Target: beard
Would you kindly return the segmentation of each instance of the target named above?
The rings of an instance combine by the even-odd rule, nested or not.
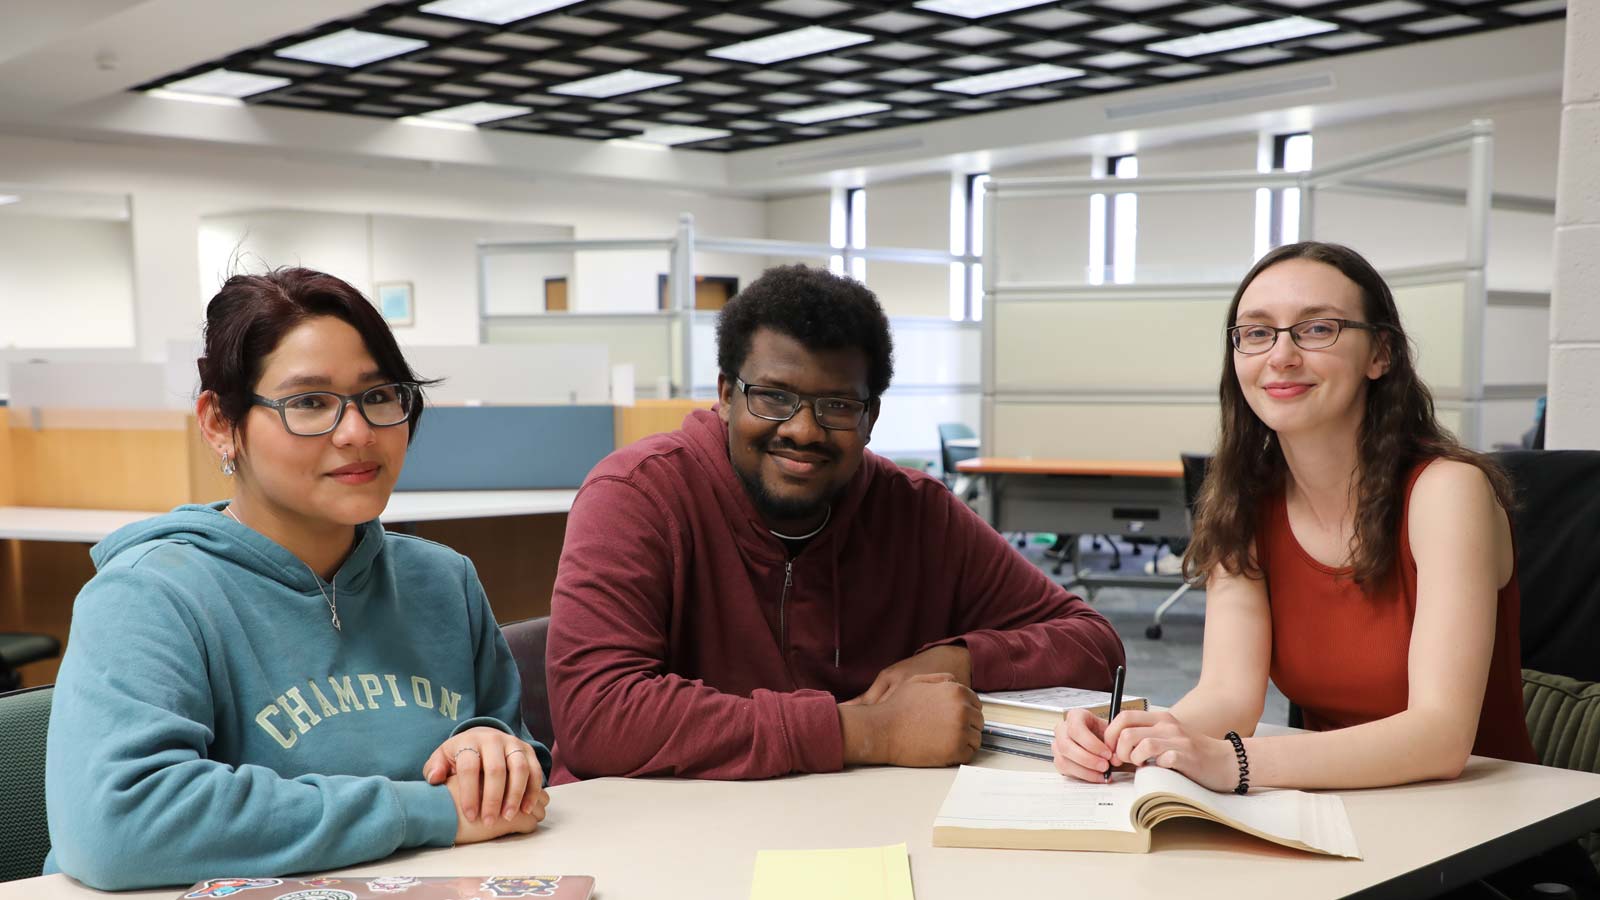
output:
[[[735,471],[760,515],[769,521],[804,520],[820,515],[831,503],[834,493],[816,498],[795,498],[778,496],[768,489],[758,476],[752,477],[735,466]]]

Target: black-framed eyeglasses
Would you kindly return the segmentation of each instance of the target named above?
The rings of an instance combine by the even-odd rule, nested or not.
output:
[[[367,423],[375,428],[391,427],[407,422],[420,395],[419,385],[412,383],[390,383],[369,388],[356,394],[346,395],[328,391],[314,391],[298,393],[274,400],[258,395],[253,396],[253,404],[273,409],[278,412],[287,431],[298,436],[319,436],[333,432],[339,426],[347,406],[353,403]]]
[[[782,422],[791,419],[806,401],[810,403],[818,423],[824,428],[834,430],[850,430],[859,426],[868,408],[868,402],[860,399],[806,395],[782,389],[745,383],[741,378],[735,377],[734,384],[745,395],[747,408],[752,415],[766,420]]]
[[[1325,349],[1334,345],[1345,328],[1376,332],[1388,326],[1339,318],[1312,318],[1282,328],[1260,323],[1235,325],[1225,329],[1233,350],[1248,355],[1265,353],[1274,347],[1280,333],[1288,332],[1297,347],[1307,350]]]

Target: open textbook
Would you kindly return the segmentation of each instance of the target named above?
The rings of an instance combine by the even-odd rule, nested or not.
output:
[[[1079,782],[1053,772],[1025,772],[962,766],[933,826],[934,846],[962,847],[1149,852],[1152,827],[1171,818],[1190,817],[1214,821],[1284,846],[1318,853],[1360,859],[1360,854],[1340,797],[1289,790],[1267,790],[1242,796],[1211,791],[1170,770],[1148,765],[1132,775],[1117,773],[1109,784]]]

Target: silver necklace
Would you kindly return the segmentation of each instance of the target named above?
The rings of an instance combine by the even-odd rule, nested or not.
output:
[[[818,527],[808,534],[797,536],[786,535],[769,528],[769,532],[779,539],[789,541],[796,541],[807,540],[814,537],[822,531],[826,526],[831,518],[831,503],[825,514],[824,520]]]
[[[336,581],[330,581],[329,585],[332,589],[332,597],[323,587],[323,580],[301,559],[303,565],[312,576],[322,596],[330,611],[332,624],[334,628],[342,633],[342,625],[336,608],[337,588]],[[232,510],[230,505],[222,510],[243,527],[244,524]]]

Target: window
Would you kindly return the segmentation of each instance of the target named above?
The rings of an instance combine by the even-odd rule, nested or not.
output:
[[[866,275],[866,260],[853,255],[850,251],[866,248],[866,196],[864,188],[848,188],[841,193],[835,192],[830,218],[830,244],[834,249],[844,251],[830,256],[829,270],[837,274],[848,274],[858,281],[864,282]]]
[[[846,192],[847,227],[848,247],[858,250],[866,248],[866,219],[867,211],[865,188],[852,188]],[[855,280],[864,283],[866,279],[866,259],[852,256],[850,260],[850,274]]]
[[[954,254],[980,258],[983,252],[984,206],[985,185],[991,180],[989,173],[976,173],[958,177],[952,189],[952,221],[950,250]],[[981,262],[951,262],[950,267],[949,314],[952,321],[981,320],[983,311],[983,267]]]
[[[1300,240],[1300,190],[1296,188],[1257,189],[1256,259],[1272,248]],[[1273,135],[1269,155],[1264,154],[1260,171],[1302,172],[1312,168],[1312,135],[1305,132]]]
[[[1103,284],[1109,271],[1115,284],[1131,283],[1134,279],[1137,230],[1137,195],[1133,193],[1117,193],[1108,202],[1106,194],[1095,194],[1090,197],[1090,220],[1088,281],[1092,284]],[[1138,176],[1138,161],[1135,153],[1106,158],[1102,176],[1114,178],[1134,178]]]

